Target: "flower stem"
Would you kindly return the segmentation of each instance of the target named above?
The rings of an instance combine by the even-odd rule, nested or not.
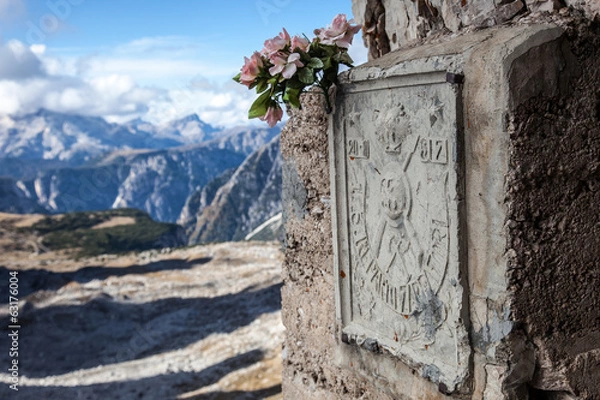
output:
[[[332,112],[332,108],[330,102],[328,91],[324,86],[320,85],[319,86],[322,90],[325,96],[326,107],[325,110],[327,114],[330,114]]]

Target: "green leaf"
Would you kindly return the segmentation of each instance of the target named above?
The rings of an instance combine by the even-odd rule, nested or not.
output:
[[[338,53],[337,46],[333,45],[322,45],[322,49],[324,50],[326,54],[330,56],[330,57],[336,55],[334,54]]]
[[[302,91],[302,89],[295,89],[289,87],[285,89],[285,93],[283,96],[283,100],[286,101],[292,105],[292,107],[299,108],[300,108],[300,94]]]
[[[283,99],[285,101],[292,105],[292,106],[296,108],[300,108],[300,105],[299,96],[301,92],[301,89],[295,88],[287,87],[284,94]]]
[[[290,88],[301,89],[305,87],[306,85],[307,84],[303,83],[298,79],[296,74],[294,77],[286,82],[286,87]]]
[[[267,81],[265,79],[261,79],[259,80],[258,80],[256,88],[257,93],[261,93],[265,91],[268,87]]]
[[[326,57],[322,59],[323,65],[323,69],[327,69],[331,68],[332,64],[331,63],[331,59],[330,57]]]
[[[325,82],[331,82],[333,83],[337,82],[338,64],[336,63],[331,69],[324,71],[323,80]]]
[[[241,73],[242,72],[238,73],[236,76],[235,75],[232,79],[238,83],[240,83]]]
[[[298,71],[298,76],[300,81],[305,84],[309,85],[315,82],[315,78],[314,73],[312,68],[308,67],[304,67]]]
[[[316,57],[313,57],[307,65],[309,67],[315,69],[323,68],[324,65],[322,60]]]
[[[341,53],[339,58],[339,62],[350,67],[352,67],[353,60],[352,59],[347,52],[346,53],[345,51]]]
[[[248,113],[248,118],[250,119],[259,117],[265,115],[267,111],[268,107],[270,103],[270,91],[265,91],[253,102]]]

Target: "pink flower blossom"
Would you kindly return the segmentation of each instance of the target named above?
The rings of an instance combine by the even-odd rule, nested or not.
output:
[[[274,53],[284,49],[288,45],[290,44],[290,37],[288,33],[284,27],[283,30],[279,35],[271,39],[266,40],[264,43],[264,47],[261,52],[263,55],[270,56]]]
[[[303,37],[299,36],[294,36],[291,40],[291,49],[294,50],[299,49],[304,52],[307,52],[310,44],[309,40]]]
[[[337,14],[334,18],[331,24],[326,28],[319,29],[315,30],[315,34],[318,36],[323,44],[332,45],[336,45],[343,48],[348,48],[352,43],[354,35],[361,29],[361,25],[350,25],[354,22],[353,20],[347,21],[345,14]]]
[[[241,69],[240,82],[245,85],[249,87],[254,82],[260,71],[263,66],[263,62],[261,56],[258,52],[254,52],[250,59],[244,57],[245,62],[243,67]]]
[[[271,128],[275,126],[282,118],[283,114],[283,110],[282,109],[278,104],[274,103],[274,104],[270,106],[267,110],[266,114],[263,116],[259,117],[260,120],[265,121],[266,121]]]
[[[300,60],[300,53],[293,53],[289,55],[289,56],[282,52],[277,52],[271,56],[270,60],[273,65],[269,70],[270,76],[274,76],[280,73],[286,79],[290,79],[296,72],[298,67],[303,67],[304,65]]]

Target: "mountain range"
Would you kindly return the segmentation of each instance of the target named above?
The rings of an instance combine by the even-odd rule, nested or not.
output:
[[[36,113],[18,117],[0,116],[0,211],[24,213],[36,212],[57,213],[125,208],[136,208],[147,212],[153,219],[163,222],[179,222],[190,235],[190,244],[242,239],[260,225],[281,211],[281,166],[278,138],[280,128],[241,127],[224,130],[205,123],[193,115],[162,125],[154,125],[142,120],[136,120],[123,124],[109,123],[102,118],[63,114],[42,110]]]

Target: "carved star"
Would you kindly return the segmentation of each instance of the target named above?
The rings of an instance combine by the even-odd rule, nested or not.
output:
[[[444,105],[436,96],[435,98],[430,99],[426,109],[430,116],[430,121],[431,127],[438,121],[443,119],[443,111]]]

